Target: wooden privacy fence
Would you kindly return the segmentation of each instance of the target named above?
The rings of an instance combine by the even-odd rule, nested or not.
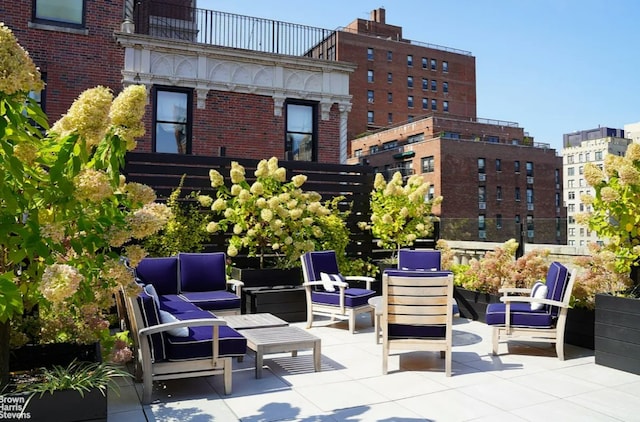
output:
[[[323,200],[329,200],[337,196],[344,196],[344,200],[340,203],[340,210],[352,209],[345,223],[350,230],[350,243],[346,252],[351,256],[372,257],[373,245],[371,234],[356,227],[359,221],[368,221],[370,216],[369,198],[373,187],[374,176],[372,167],[359,165],[349,165],[296,161],[279,161],[280,166],[287,170],[287,180],[296,175],[301,174],[308,176],[303,188],[307,191],[316,191],[321,195]],[[225,177],[225,182],[229,181],[229,172],[232,160],[245,167],[247,180],[250,184],[255,178],[254,173],[259,160],[234,158],[155,153],[129,152],[126,157],[126,163],[124,171],[128,181],[142,183],[154,188],[160,200],[166,200],[179,183],[182,176],[186,175],[183,185],[181,198],[193,192],[200,192],[204,194],[215,194],[210,184],[209,169],[215,169]],[[228,234],[211,236],[211,243],[206,246],[206,251],[226,251]]]

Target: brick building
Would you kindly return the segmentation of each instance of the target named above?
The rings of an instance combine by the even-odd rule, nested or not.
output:
[[[431,185],[430,196],[443,196],[443,203],[432,210],[441,220],[441,236],[446,239],[469,240],[505,241],[511,238],[520,239],[521,229],[527,243],[566,244],[566,210],[562,203],[562,158],[556,155],[556,151],[545,144],[535,144],[516,123],[433,115],[353,140],[352,144],[355,154],[348,162],[363,162],[374,167],[388,178],[398,170],[406,177],[420,173]]]
[[[313,41],[302,52],[281,47],[304,31],[309,40],[336,37],[322,30],[194,8],[194,0],[174,0],[152,1],[116,0],[105,2],[78,0],[20,0],[0,4],[0,14],[42,71],[47,84],[40,101],[53,123],[83,90],[99,85],[109,86],[116,95],[125,85],[137,83],[146,85],[150,96],[145,118],[146,134],[138,143],[138,151],[203,155],[223,155],[256,159],[272,157],[336,163],[347,161],[347,117],[352,105],[348,80],[355,66],[326,57],[322,59],[305,54]],[[242,33],[258,27],[269,28],[279,24],[281,38],[274,43],[275,33]],[[219,38],[213,38],[214,29],[223,31]],[[269,45],[279,49],[266,50],[260,46]],[[249,39],[258,44],[249,45]]]
[[[391,125],[410,121],[424,115],[439,112],[472,118],[476,118],[476,74],[475,59],[470,52],[403,39],[402,27],[386,23],[385,9],[380,8],[372,11],[370,20],[357,19],[337,33],[336,54],[337,60],[355,63],[357,67],[349,81],[353,104],[348,123],[348,136],[350,140],[367,132]]]

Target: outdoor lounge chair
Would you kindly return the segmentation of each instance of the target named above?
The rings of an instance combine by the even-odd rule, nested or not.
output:
[[[314,315],[328,316],[334,319],[349,319],[349,332],[354,333],[356,316],[363,313],[370,313],[372,326],[374,322],[374,308],[367,301],[376,295],[375,291],[371,289],[371,283],[376,279],[365,276],[342,276],[339,272],[337,258],[334,250],[327,251],[317,251],[305,253],[301,257],[304,282],[307,304],[307,329],[312,326]],[[366,288],[357,288],[349,287],[348,281],[366,282]]]
[[[500,341],[518,340],[522,341],[555,343],[557,355],[560,360],[564,360],[564,335],[567,312],[573,286],[577,271],[570,272],[564,265],[554,261],[547,272],[546,283],[537,282],[533,289],[513,288],[503,288],[498,291],[504,294],[500,299],[501,303],[488,304],[486,315],[487,324],[493,326],[492,351],[495,356],[498,352],[498,346]]]
[[[440,351],[445,359],[445,375],[451,377],[452,332],[452,324],[453,312],[451,304],[453,293],[453,274],[449,272],[386,270],[383,274],[383,313],[382,317],[383,373],[388,374],[388,359],[390,350]]]

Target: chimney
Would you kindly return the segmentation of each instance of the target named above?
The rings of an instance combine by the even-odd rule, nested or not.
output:
[[[377,9],[372,11],[371,14],[371,20],[378,23],[385,24],[385,9],[383,8],[379,8]]]

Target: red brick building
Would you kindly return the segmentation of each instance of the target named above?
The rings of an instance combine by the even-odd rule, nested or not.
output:
[[[108,86],[117,94],[126,84],[145,84],[149,94],[149,105],[145,116],[146,134],[138,143],[138,151],[203,155],[222,155],[258,159],[272,157],[336,163],[347,161],[346,121],[352,104],[347,85],[354,65],[310,56],[304,52],[283,49],[266,51],[257,45],[248,45],[248,39],[256,40],[255,34],[241,34],[241,19],[251,19],[251,27],[272,27],[275,22],[194,8],[194,0],[135,1],[131,0],[96,1],[74,0],[21,0],[1,3],[0,12],[6,25],[12,29],[20,42],[40,68],[47,84],[40,101],[52,122],[58,119],[82,91],[98,85]],[[283,37],[295,38],[296,25],[279,23]],[[214,17],[225,38],[207,38],[213,31]],[[273,45],[273,33],[263,33],[259,45]],[[314,28],[303,28],[313,35]]]
[[[431,116],[413,122],[393,127],[352,141],[355,156],[349,159],[350,163],[363,162],[374,167],[389,179],[396,170],[406,177],[420,173],[431,185],[430,196],[443,196],[443,203],[432,210],[441,220],[441,234],[443,238],[461,240],[483,240],[499,242],[518,237],[523,229],[525,241],[531,243],[566,244],[566,210],[562,202],[562,159],[547,145],[534,143],[515,122],[489,121],[479,119],[455,118],[451,116]]]
[[[476,76],[475,57],[466,51],[403,39],[402,27],[386,23],[385,9],[380,8],[372,11],[370,20],[356,19],[338,33],[337,46],[337,60],[356,63],[357,68],[351,76],[349,82],[353,105],[348,124],[348,139],[353,139],[369,131],[413,120],[421,116],[437,112],[472,118],[476,118]]]

